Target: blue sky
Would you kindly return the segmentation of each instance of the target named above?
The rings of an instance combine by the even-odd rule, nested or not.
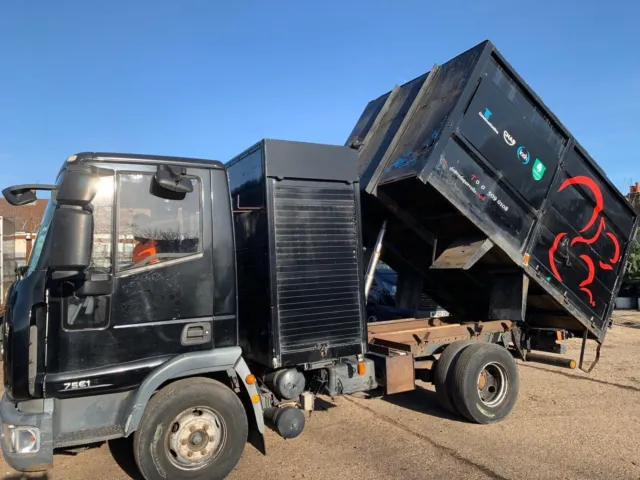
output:
[[[490,39],[620,187],[640,178],[640,162],[636,156],[640,135],[640,4],[638,0],[581,1],[513,0],[437,2],[427,1],[225,1],[184,0],[36,1],[5,0],[0,9],[0,183],[51,182],[63,159],[77,151],[115,151],[192,156],[226,160],[263,137],[343,144],[367,101],[447,60],[485,39]]]

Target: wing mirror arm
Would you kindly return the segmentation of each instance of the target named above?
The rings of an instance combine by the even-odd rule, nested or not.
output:
[[[9,204],[13,206],[22,206],[30,204],[37,200],[36,191],[53,191],[57,189],[57,185],[39,184],[25,184],[23,185],[17,185],[6,188],[2,190],[2,194]]]

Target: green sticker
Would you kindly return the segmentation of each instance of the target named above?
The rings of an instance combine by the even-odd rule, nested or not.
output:
[[[532,168],[532,174],[533,178],[537,181],[541,180],[546,170],[546,166],[537,158],[536,158]]]

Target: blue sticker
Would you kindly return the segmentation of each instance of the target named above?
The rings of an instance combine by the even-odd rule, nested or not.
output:
[[[520,146],[517,150],[517,156],[520,161],[525,165],[529,163],[530,159],[530,155],[526,148],[522,146]]]
[[[416,163],[417,159],[413,156],[413,152],[408,152],[403,155],[395,160],[391,165],[385,168],[384,172],[387,173],[393,168],[395,169],[399,168],[403,168],[411,165]]]

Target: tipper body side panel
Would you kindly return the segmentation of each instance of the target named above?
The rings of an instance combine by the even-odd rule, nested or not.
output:
[[[594,338],[602,341],[638,220],[627,201],[563,125],[509,65],[488,40],[370,103],[365,111],[366,119],[358,122],[347,143],[358,150],[362,182],[365,241],[369,244],[384,215],[388,218],[385,260],[394,267],[414,269],[424,277],[424,291],[446,309],[469,320],[492,320],[506,311],[496,307],[506,286],[530,326],[560,328],[580,332],[586,328]],[[394,109],[393,99],[419,81],[421,87],[409,108]],[[508,320],[524,321],[514,309]]]

